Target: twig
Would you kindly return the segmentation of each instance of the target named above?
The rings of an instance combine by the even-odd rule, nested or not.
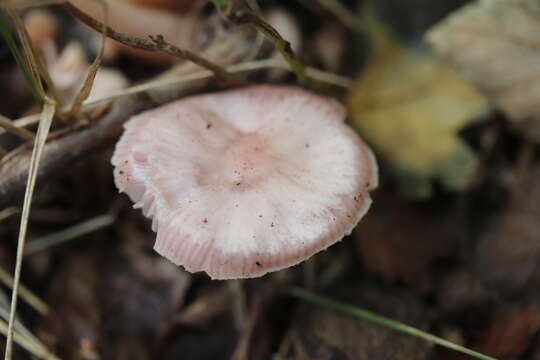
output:
[[[101,33],[105,32],[106,36],[119,42],[127,46],[148,51],[160,51],[192,62],[213,72],[217,77],[224,78],[229,78],[230,74],[221,66],[210,61],[191,51],[185,49],[181,49],[165,41],[161,35],[156,35],[150,40],[136,37],[121,33],[93,18],[82,11],[72,4],[68,2],[61,6],[73,16],[88,26]]]
[[[12,356],[14,322],[18,299],[18,293],[26,235],[33,193],[37,177],[37,172],[45,143],[56,109],[56,104],[50,98],[45,97],[35,144],[33,148],[27,179],[22,213],[18,239],[17,253],[16,260],[11,301],[10,313],[6,344],[5,353],[5,360],[11,360]]]
[[[306,82],[308,78],[304,64],[298,58],[295,54],[289,42],[282,37],[274,27],[262,19],[246,4],[244,0],[212,0],[212,2],[219,11],[222,16],[235,24],[242,25],[246,24],[252,26],[264,35],[284,57],[291,69],[296,75],[300,82]]]

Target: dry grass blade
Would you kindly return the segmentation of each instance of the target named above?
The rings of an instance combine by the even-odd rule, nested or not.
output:
[[[41,79],[44,79],[55,100],[58,102],[60,100],[54,84],[51,79],[44,61],[40,53],[36,51],[32,43],[22,20],[19,14],[15,9],[11,0],[3,0],[3,6],[8,14],[12,19],[16,28],[22,46],[26,61],[31,73],[33,79],[42,98],[43,99],[46,95]]]
[[[71,110],[69,111],[69,115],[74,115],[79,113],[83,103],[88,97],[92,89],[95,78],[101,64],[103,57],[105,48],[106,36],[106,29],[108,22],[108,8],[106,3],[102,0],[94,0],[102,6],[104,14],[104,22],[101,29],[102,39],[100,48],[98,53],[94,61],[91,65],[89,69],[86,77],[83,83],[82,87],[74,101]]]
[[[39,346],[31,340],[23,336],[18,332],[13,334],[14,341],[35,356],[41,359],[52,360],[61,360],[56,356],[49,352],[44,348]],[[8,324],[4,320],[0,320],[0,331],[3,335],[7,336],[9,332],[8,328],[9,328]]]
[[[0,221],[4,220],[16,214],[20,213],[20,209],[17,207],[9,207],[0,211]]]
[[[29,68],[25,60],[19,50],[18,45],[15,41],[8,29],[7,23],[1,13],[0,16],[0,34],[10,51],[15,61],[19,67],[31,91],[34,101],[38,104],[42,104],[42,99],[41,94]]]
[[[23,325],[20,321],[16,320],[15,323],[15,331],[27,340],[28,344],[32,348],[27,349],[37,356],[42,357],[46,359],[57,359],[57,357],[50,353],[42,342]],[[7,309],[7,305],[0,307],[0,317],[7,322],[3,325],[7,331],[7,323],[9,316],[9,312]],[[14,340],[17,341],[17,338]]]
[[[45,91],[41,82],[36,58],[32,48],[31,42],[27,33],[26,33],[24,25],[19,15],[13,6],[12,0],[5,0],[3,3],[3,7],[5,8],[6,12],[11,18],[13,21],[15,26],[25,55],[25,59],[30,70],[33,79],[35,84],[36,84],[42,99],[45,95]]]
[[[49,311],[49,306],[31,291],[23,285],[21,283],[19,290],[19,294],[21,298],[39,313],[42,315],[46,315]],[[0,282],[4,284],[7,288],[13,289],[13,285],[14,281],[13,277],[4,269],[0,266]]]
[[[13,134],[19,137],[24,140],[32,140],[36,137],[35,136],[32,132],[23,128],[17,127],[11,120],[7,118],[2,115],[0,115],[0,126],[8,132]]]
[[[111,225],[115,220],[115,216],[110,214],[104,214],[106,215],[101,215],[66,229],[43,237],[32,241],[26,246],[25,255],[31,255],[49,248],[98,230]]]
[[[159,88],[171,85],[185,83],[193,81],[211,78],[215,75],[210,71],[200,71],[192,74],[176,76],[172,76],[162,79],[153,80],[121,90],[112,93],[106,96],[96,97],[88,99],[83,102],[83,109],[99,103],[105,102],[135,94],[150,91]],[[278,59],[265,59],[261,60],[251,61],[228,66],[226,70],[231,73],[240,73],[275,68],[292,71],[286,62]],[[306,72],[310,78],[332,85],[347,89],[354,83],[351,79],[337,74],[310,67],[306,67]],[[14,124],[19,127],[25,127],[36,123],[39,118],[39,114],[35,115],[31,115],[15,120]],[[63,107],[61,111],[68,111],[68,107]]]
[[[37,172],[41,158],[42,151],[49,132],[56,109],[56,105],[53,101],[46,97],[41,115],[36,141],[33,148],[30,166],[26,188],[19,232],[15,272],[14,277],[9,320],[5,353],[4,360],[11,360],[12,356],[13,338],[13,330],[18,297],[18,293],[24,248],[29,216],[33,193],[37,177]]]

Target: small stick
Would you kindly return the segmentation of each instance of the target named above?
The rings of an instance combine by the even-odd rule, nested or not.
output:
[[[61,6],[74,17],[93,29],[129,47],[141,49],[148,51],[160,51],[194,63],[213,72],[217,77],[224,78],[230,78],[231,76],[223,67],[208,60],[195,53],[185,49],[181,49],[165,41],[162,35],[150,36],[150,40],[136,37],[121,33],[93,18],[70,3],[66,2]]]
[[[238,25],[248,25],[252,26],[265,36],[283,56],[291,69],[296,75],[299,81],[305,83],[308,79],[308,75],[305,66],[295,54],[289,42],[282,37],[274,27],[259,17],[245,2],[245,0],[212,0],[212,2],[224,18]]]

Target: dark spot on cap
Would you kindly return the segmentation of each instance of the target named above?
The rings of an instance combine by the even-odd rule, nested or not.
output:
[[[306,148],[310,148],[310,144],[308,143],[306,143],[305,146]]]
[[[240,186],[241,184],[241,182],[239,182],[235,184],[237,185],[235,186]]]
[[[258,218],[263,218],[263,215],[258,215]]]
[[[354,198],[355,201],[358,201],[358,197],[356,195]]]
[[[206,128],[206,129],[210,129],[212,127],[212,123],[207,123]]]
[[[206,218],[205,218],[201,221],[205,224],[209,223],[208,222],[208,219]]]
[[[124,171],[119,171],[120,176],[121,175],[124,174]]]
[[[261,267],[262,266],[260,262],[259,263],[258,261],[254,263],[259,267]]]
[[[274,222],[272,222],[270,226],[273,227],[275,226]]]

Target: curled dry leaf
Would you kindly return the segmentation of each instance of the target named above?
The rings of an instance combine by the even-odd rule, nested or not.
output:
[[[531,170],[526,182],[523,186],[522,191],[516,194],[504,212],[493,219],[486,232],[481,236],[476,253],[475,262],[480,278],[501,292],[512,293],[523,291],[534,291],[540,282],[538,271],[540,264],[540,224],[538,220],[540,216],[540,188],[538,181],[540,174],[540,167]]]
[[[495,105],[500,108],[523,134],[536,142],[540,141],[540,83],[538,75],[540,71],[540,4],[534,0],[479,0],[456,11],[429,31],[426,37],[429,43],[441,54],[455,64],[463,75],[487,94]]]
[[[375,207],[371,213],[367,215],[363,226],[358,227],[355,237],[362,261],[367,270],[379,274],[389,280],[399,280],[404,282],[410,287],[425,293],[430,291],[440,280],[436,281],[437,276],[433,269],[436,262],[448,257],[454,252],[457,235],[457,231],[462,225],[454,213],[436,214],[413,203],[401,200],[397,197],[382,193],[377,198],[379,206]]]
[[[410,194],[417,197],[428,197],[431,192],[431,180],[437,179],[447,188],[454,190],[464,189],[470,184],[477,166],[476,156],[472,150],[457,134],[460,130],[488,111],[487,101],[481,94],[464,81],[456,71],[427,53],[409,48],[395,40],[386,28],[375,19],[369,19],[366,26],[370,35],[373,50],[366,67],[352,87],[348,100],[353,124],[382,157],[392,166],[405,190]]]
[[[72,102],[79,92],[83,83],[90,66],[85,55],[84,50],[80,44],[76,42],[72,42],[65,47],[61,53],[48,60],[48,66],[50,75],[62,97],[68,102]],[[95,76],[92,88],[90,92],[90,97],[95,96],[104,96],[113,92],[124,88],[129,85],[128,79],[119,71],[115,69],[100,67]]]

